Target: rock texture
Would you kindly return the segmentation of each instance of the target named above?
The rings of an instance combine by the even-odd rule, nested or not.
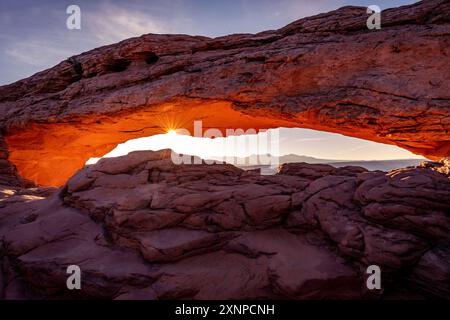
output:
[[[34,185],[34,183],[25,179],[21,178],[18,174],[16,167],[9,161],[9,152],[8,147],[2,136],[0,136],[0,185],[22,187],[30,187]]]
[[[204,127],[227,128],[243,128],[302,127],[341,133],[375,141],[393,144],[434,159],[450,155],[450,78],[450,3],[446,0],[430,0],[382,12],[382,30],[371,31],[366,28],[366,7],[346,7],[336,11],[300,20],[278,30],[254,34],[240,34],[217,38],[181,35],[145,35],[78,55],[34,76],[0,88],[0,126],[9,146],[10,158],[22,176],[44,185],[61,185],[91,157],[102,156],[120,143],[130,139],[163,132],[169,128],[192,128],[193,120],[203,119]]]
[[[193,298],[198,299],[286,299],[356,299],[396,298],[401,288],[401,297],[450,298],[450,191],[449,162],[430,163],[389,172],[369,172],[359,167],[335,168],[329,165],[285,164],[274,176],[262,176],[256,171],[244,171],[230,165],[175,165],[171,160],[171,150],[158,151],[133,152],[126,156],[101,160],[95,165],[87,166],[70,179],[63,188],[16,189],[3,187],[0,203],[1,294],[3,298],[62,298],[149,299]],[[365,285],[367,265],[378,264],[382,271],[382,290],[368,291]],[[73,264],[80,265],[82,272],[82,290],[69,291],[66,287],[66,267]]]

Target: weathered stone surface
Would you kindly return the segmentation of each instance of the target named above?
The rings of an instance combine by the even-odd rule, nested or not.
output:
[[[322,243],[323,247],[310,244],[305,235],[295,235],[283,229],[274,228],[269,230],[249,232],[242,233],[239,237],[229,243],[229,250],[245,253],[250,252],[254,257],[268,255],[268,271],[274,293],[280,296],[296,299],[306,299],[311,298],[322,299],[339,297],[343,299],[360,298],[365,294],[362,288],[362,277],[357,272],[347,265],[343,259],[326,247],[326,242]],[[318,293],[317,288],[325,288]]]
[[[348,167],[337,169],[330,166],[295,164],[284,164],[276,176],[262,176],[256,171],[247,172],[229,165],[174,165],[169,150],[156,151],[135,152],[123,157],[102,160],[95,165],[87,166],[73,177],[61,189],[18,189],[2,187],[0,203],[0,247],[1,257],[0,292],[3,298],[43,298],[171,299],[180,298],[209,299],[286,299],[343,299],[408,297],[415,296],[449,298],[450,284],[448,240],[450,233],[450,177],[446,174],[448,162],[426,164],[388,172],[368,172],[362,168]],[[383,290],[373,292],[366,289],[366,267],[373,264],[380,265],[382,273]],[[82,291],[66,290],[66,267],[74,263],[82,268]]]
[[[181,35],[147,35],[100,48],[75,56],[31,77],[0,88],[0,126],[9,146],[10,158],[22,176],[44,185],[63,185],[89,158],[102,156],[120,143],[133,138],[152,135],[177,126],[192,130],[193,121],[202,118],[204,127],[224,128],[244,128],[303,127],[340,133],[352,136],[396,145],[435,159],[450,155],[450,142],[448,133],[450,129],[450,37],[450,4],[445,0],[428,0],[382,12],[382,29],[373,31],[366,28],[367,13],[364,7],[346,7],[333,12],[299,20],[281,29],[257,34],[238,34],[214,39]]]
[[[450,250],[448,244],[441,244],[430,250],[421,258],[409,277],[412,282],[419,286],[428,287],[428,291],[447,298],[450,296],[450,262],[449,258]],[[433,286],[429,286],[430,282],[434,284]]]
[[[19,177],[16,168],[9,160],[9,154],[8,147],[3,137],[0,134],[0,185],[15,186],[15,187],[26,186],[30,187],[34,184],[30,181],[28,181]]]
[[[329,165],[285,164],[275,176],[262,176],[256,171],[245,171],[226,164],[174,165],[170,150],[138,152],[112,159],[104,159],[75,173],[89,157],[101,156],[123,141],[180,127],[190,129],[194,120],[202,119],[204,127],[237,128],[307,127],[393,144],[436,159],[450,154],[449,126],[450,4],[446,0],[430,0],[383,12],[383,29],[376,31],[366,30],[366,8],[349,7],[295,22],[281,29],[252,35],[235,35],[213,39],[180,35],[146,35],[75,56],[50,69],[0,89],[0,298],[190,299],[336,299],[424,297],[450,299],[450,160],[444,159],[390,172],[371,172],[359,167],[335,168]],[[381,266],[383,291],[368,291],[365,285],[367,265]],[[76,264],[82,269],[82,290],[68,291],[66,267]],[[15,165],[22,176],[44,185],[65,185],[60,188],[37,187],[18,176]]]

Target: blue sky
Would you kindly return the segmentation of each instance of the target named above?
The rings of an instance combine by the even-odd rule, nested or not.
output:
[[[335,1],[323,0],[231,0],[225,1],[203,0],[131,0],[127,1],[109,0],[90,1],[86,0],[39,0],[0,0],[0,85],[11,83],[53,66],[73,55],[104,45],[114,43],[127,38],[148,33],[176,33],[208,36],[213,37],[235,33],[254,33],[266,30],[279,28],[297,19],[333,10],[346,5],[368,6],[375,4],[383,9],[417,2],[413,0],[339,0]],[[391,146],[385,146],[357,139],[351,139],[337,135],[333,138],[329,134],[300,129],[285,130],[286,153],[295,152],[301,154],[298,138],[314,143],[306,150],[312,150],[310,155],[320,157],[324,156],[324,150],[334,150],[337,138],[341,148],[335,152],[327,153],[328,157],[341,158],[350,158],[335,153],[353,154],[352,159],[404,158],[413,157],[410,153]],[[67,30],[66,25],[66,8],[72,4],[80,5],[82,17],[82,30]],[[313,140],[303,138],[314,135]],[[319,144],[317,138],[325,142]]]

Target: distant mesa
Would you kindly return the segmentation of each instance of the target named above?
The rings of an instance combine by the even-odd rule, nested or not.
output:
[[[417,166],[426,159],[416,159],[382,160],[365,160],[367,161],[360,160],[356,161],[346,160],[341,160],[323,159],[307,156],[292,154],[285,155],[277,157],[267,154],[262,157],[272,158],[272,162],[281,164],[296,163],[323,164],[329,164],[336,167],[357,166],[365,168],[372,171],[378,170],[383,171],[387,171],[412,166]],[[224,161],[228,163],[247,170],[260,168],[268,165],[258,163],[259,159],[258,155],[253,155],[246,157],[210,157],[208,158]]]

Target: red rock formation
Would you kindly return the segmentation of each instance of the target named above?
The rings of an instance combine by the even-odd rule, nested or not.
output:
[[[9,160],[9,153],[7,145],[4,140],[2,136],[0,136],[0,185],[21,187],[29,187],[34,185],[32,182],[22,178],[18,175],[16,168]]]
[[[366,29],[367,9],[351,7],[297,21],[279,30],[263,32],[255,35],[241,34],[212,39],[182,35],[145,35],[78,55],[34,76],[0,88],[0,125],[8,143],[11,161],[16,165],[21,175],[44,185],[61,185],[91,157],[101,156],[126,140],[162,132],[169,127],[191,128],[193,120],[202,119],[206,127],[241,128],[302,127],[342,133],[347,135],[395,145],[432,158],[450,156],[450,104],[450,37],[450,3],[445,0],[431,0],[382,12],[382,30],[373,31]]]
[[[161,299],[188,298],[203,299],[284,298],[301,299],[334,298],[338,299],[403,297],[450,298],[450,163],[448,159],[390,172],[371,172],[359,167],[334,168],[328,165],[284,164],[277,175],[265,176],[228,165],[175,165],[170,158],[170,151],[135,152],[123,157],[101,160],[71,176],[91,157],[103,155],[122,141],[181,127],[190,129],[194,120],[202,119],[205,127],[238,128],[304,127],[325,130],[392,144],[435,158],[449,155],[449,91],[450,2],[433,0],[383,12],[383,30],[367,31],[365,9],[350,7],[295,22],[282,29],[253,35],[236,35],[213,39],[180,35],[147,35],[81,54],[27,79],[0,88],[0,264],[0,298],[54,298]],[[383,291],[368,291],[365,285],[366,268],[373,263],[381,267]],[[78,264],[82,270],[82,291],[66,289],[67,265]],[[61,189],[36,187],[18,176],[14,164],[23,176],[45,185],[64,185]]]
[[[415,168],[400,169],[388,173],[367,171],[358,167],[335,168],[328,165],[286,164],[276,176],[262,176],[254,171],[244,171],[229,165],[176,165],[171,161],[169,149],[158,152],[134,152],[122,157],[106,159],[77,173],[62,189],[10,189],[0,205],[0,242],[3,298],[55,298],[168,299],[181,298],[210,299],[279,298],[306,299],[329,298],[341,299],[370,298],[389,298],[400,283],[403,292],[418,294],[424,297],[450,298],[450,251],[448,246],[450,233],[450,177],[444,173],[450,168],[443,163],[428,164]],[[383,291],[368,291],[365,285],[366,267],[372,264],[380,265],[382,272]],[[82,272],[82,291],[66,289],[66,267],[73,264],[80,265]]]

